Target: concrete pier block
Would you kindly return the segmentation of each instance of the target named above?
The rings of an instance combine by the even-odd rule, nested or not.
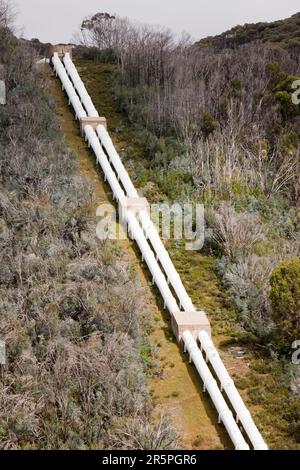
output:
[[[176,338],[179,343],[181,342],[182,336],[185,331],[190,331],[196,340],[199,331],[205,330],[210,337],[211,335],[211,328],[210,323],[207,316],[205,312],[201,311],[185,312],[187,311],[177,311],[172,313],[172,329],[174,334]]]
[[[107,121],[105,117],[98,117],[94,118],[90,117],[84,117],[86,118],[81,118],[80,121],[81,134],[84,135],[84,128],[86,125],[90,125],[95,131],[98,125],[103,125],[106,129],[107,127]]]
[[[70,55],[71,60],[72,58],[72,53],[73,47],[69,45],[65,45],[59,44],[61,45],[53,45],[49,46],[48,53],[48,58],[51,59],[54,54],[54,53],[58,53],[59,58],[63,58],[66,53],[69,53]]]
[[[123,197],[119,202],[119,211],[120,221],[123,223],[126,211],[131,210],[134,214],[134,215],[138,214],[141,210],[145,210],[149,215],[150,217],[150,207],[148,202],[146,198],[142,197],[137,198],[133,198]]]

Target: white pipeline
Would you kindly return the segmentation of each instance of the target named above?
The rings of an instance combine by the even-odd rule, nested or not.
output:
[[[180,307],[187,311],[195,311],[195,308],[173,264],[167,251],[164,246],[154,225],[146,211],[140,211],[139,218],[146,237],[150,240],[152,246],[156,253],[156,257],[160,262],[167,276],[168,283],[171,284],[177,295],[180,303]],[[125,190],[128,197],[134,198],[139,197],[138,193],[133,184],[119,156],[107,131],[102,124],[97,127],[97,133],[100,140],[107,153],[108,157],[116,172],[118,178],[121,182]],[[63,61],[67,71],[81,100],[87,111],[89,117],[95,117],[97,112],[73,63],[68,52],[64,57]]]
[[[123,215],[130,234],[137,244],[152,276],[153,281],[157,286],[162,296],[165,305],[171,314],[180,309],[168,284],[172,285],[182,308],[186,311],[196,311],[168,254],[148,213],[144,210],[140,211],[137,219],[134,213],[129,209]],[[139,196],[104,126],[98,125],[96,134],[91,125],[86,125],[84,129],[85,137],[89,145],[93,150],[113,193],[114,197],[118,202],[126,196],[134,198]],[[249,448],[220,390],[216,381],[213,377],[191,332],[187,331],[182,335],[185,348],[198,371],[209,394],[218,412],[220,421],[222,421],[236,449],[245,450]],[[242,423],[255,449],[267,448],[248,411],[236,389],[212,342],[205,332],[199,332],[199,341],[218,377],[237,415],[237,420]],[[60,79],[78,118],[99,116],[81,80],[75,67],[68,53],[64,58],[65,70],[57,54],[54,54],[52,61],[56,72]],[[161,269],[158,260],[166,273],[166,278]],[[67,75],[66,69],[72,80],[72,83]]]
[[[223,389],[236,413],[236,420],[241,422],[255,450],[267,450],[268,448],[254,422],[249,412],[224,365],[213,343],[205,331],[201,331],[198,335],[199,341],[201,346],[201,350],[205,352],[207,361],[210,362],[220,382],[222,391]]]
[[[125,217],[129,231],[132,237],[136,242],[147,265],[151,273],[153,281],[157,286],[161,294],[164,301],[164,306],[167,307],[170,313],[178,311],[177,303],[160,268],[145,236],[133,213],[129,210],[125,212]],[[109,163],[96,134],[91,126],[87,125],[85,128],[86,139],[93,150],[96,156],[97,161],[100,165],[117,201],[120,201],[125,195],[118,181],[116,176]]]
[[[90,125],[85,125],[84,130],[86,139],[89,145],[93,150],[96,156],[97,161],[100,165],[103,171],[105,178],[108,182],[113,192],[114,199],[118,201],[125,196],[124,192],[119,183],[114,172],[111,167],[103,150],[95,132]]]
[[[72,104],[76,115],[76,119],[80,119],[88,116],[87,115],[73,86],[59,57],[55,52],[52,58],[52,62],[57,76],[58,75],[60,79],[62,84],[63,90],[65,90],[68,96],[69,100],[69,104]]]
[[[107,131],[103,125],[98,125],[96,131],[102,145],[105,149],[109,159],[117,174],[126,192],[128,197],[135,198],[139,197],[138,193],[133,184],[123,164],[119,155],[116,150],[114,145]]]
[[[168,281],[174,289],[178,297],[180,303],[180,307],[189,312],[195,311],[195,308],[184,287],[180,277],[176,270],[172,261],[160,238],[156,228],[146,211],[140,211],[139,218],[146,237],[150,240],[152,246],[155,251],[157,259],[159,260],[166,274]],[[97,128],[97,133],[102,144],[106,151],[110,161],[114,168],[128,196],[134,198],[139,197],[138,193],[133,184],[122,162],[120,157],[115,148],[107,131],[103,125],[99,125]]]
[[[215,379],[213,377],[192,334],[188,331],[183,333],[183,340],[185,348],[189,355],[190,359],[194,364],[203,382],[205,390],[207,390],[218,412],[219,419],[224,425],[234,445],[236,450],[249,450],[249,447],[244,438],[222,394],[219,389]]]
[[[86,88],[79,75],[76,68],[73,63],[70,57],[69,53],[66,53],[63,60],[66,70],[73,84],[75,89],[78,93],[82,103],[87,112],[88,117],[99,117],[99,115],[86,89]]]
[[[172,286],[180,302],[180,306],[183,310],[187,312],[192,312],[196,310],[189,296],[188,295],[179,275],[172,262],[169,255],[162,242],[157,231],[155,226],[151,220],[148,213],[145,211],[141,211],[139,214],[139,218],[145,234],[150,241],[155,251],[156,255],[162,266],[166,274],[168,281]]]

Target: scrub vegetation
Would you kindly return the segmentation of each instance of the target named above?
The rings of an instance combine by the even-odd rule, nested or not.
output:
[[[86,179],[80,175],[76,160],[66,145],[57,123],[53,99],[48,98],[48,78],[35,64],[37,57],[33,46],[15,38],[10,29],[9,5],[0,0],[0,79],[5,80],[7,91],[7,105],[0,107],[0,338],[6,345],[6,364],[0,365],[0,448],[5,449],[163,449],[176,447],[176,436],[164,417],[154,423],[149,392],[146,382],[145,365],[140,351],[145,342],[149,326],[141,288],[135,270],[131,267],[118,244],[112,242],[102,243],[95,236],[95,218],[91,216],[91,187]]]
[[[300,13],[299,12],[287,19],[277,21],[270,23],[264,22],[253,24],[238,25],[230,30],[225,32],[220,35],[203,39],[197,44],[201,47],[211,46],[216,49],[231,48],[235,48],[254,41],[260,41],[264,43],[268,43],[279,47],[297,55],[300,44]]]
[[[219,36],[195,43],[185,34],[179,40],[167,29],[138,24],[103,12],[84,19],[74,52],[75,61],[98,110],[108,118],[109,129],[135,185],[152,202],[192,202],[205,204],[206,224],[205,246],[201,252],[185,252],[183,242],[169,242],[168,249],[195,305],[206,310],[212,323],[214,339],[246,403],[270,447],[276,449],[300,449],[300,367],[292,364],[292,343],[299,338],[300,279],[299,172],[300,109],[295,98],[294,83],[300,80],[299,14],[280,22],[240,26]],[[6,0],[0,0],[0,78],[6,81],[8,103],[0,108],[0,337],[6,344],[6,364],[0,366],[0,448],[7,449],[169,449],[178,446],[177,437],[167,419],[153,417],[154,398],[148,390],[147,378],[160,370],[152,356],[151,329],[139,277],[118,243],[100,243],[96,238],[91,202],[93,190],[64,139],[57,122],[55,100],[47,97],[49,88],[48,76],[36,67],[37,52],[44,54],[45,46],[36,39],[31,41],[17,40],[13,34],[13,15]],[[167,399],[180,400],[184,391],[178,386]],[[202,447],[205,436],[199,434],[193,446]],[[171,344],[173,338],[168,328],[165,334]],[[158,348],[163,338],[154,336]],[[171,371],[175,362],[168,362]]]

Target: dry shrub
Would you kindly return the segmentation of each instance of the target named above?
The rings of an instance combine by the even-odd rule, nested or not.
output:
[[[209,213],[208,214],[208,222],[213,231],[213,238],[220,250],[233,261],[238,259],[240,256],[244,256],[251,251],[255,244],[264,239],[265,236],[264,229],[257,214],[239,213],[228,203],[222,203],[218,209]]]
[[[174,431],[168,419],[163,415],[161,415],[156,425],[152,426],[149,422],[147,417],[137,417],[129,421],[117,424],[113,432],[110,436],[110,444],[112,449],[133,450],[173,450],[179,448],[178,437]]]
[[[101,244],[96,238],[95,221],[91,221],[86,206],[90,197],[90,185],[78,174],[75,160],[66,147],[60,134],[51,104],[42,91],[43,86],[33,67],[34,55],[15,40],[9,45],[14,53],[6,54],[5,70],[8,88],[8,105],[0,108],[0,181],[0,338],[6,342],[7,362],[1,369],[0,392],[0,449],[100,449],[110,447],[110,436],[114,435],[114,421],[120,418],[124,424],[142,416],[147,430],[153,432],[150,402],[139,348],[145,341],[147,311],[143,301],[143,291],[117,243],[109,242]]]

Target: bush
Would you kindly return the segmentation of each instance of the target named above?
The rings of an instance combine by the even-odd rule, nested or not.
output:
[[[205,139],[207,139],[211,133],[212,134],[214,132],[217,126],[215,121],[213,117],[210,113],[205,112],[202,117],[201,124],[201,130],[203,134]]]
[[[109,444],[113,449],[132,450],[171,450],[178,449],[178,437],[172,428],[168,420],[164,415],[161,415],[159,421],[155,426],[151,426],[146,418],[134,418],[131,422],[121,423],[117,426],[110,438]]]
[[[172,201],[181,200],[185,194],[191,192],[192,186],[192,179],[190,173],[180,170],[171,170],[165,175],[160,177],[159,180],[161,187],[163,191],[168,197]]]
[[[216,267],[217,272],[222,276],[222,280],[228,291],[231,299],[234,303],[238,311],[240,320],[244,328],[249,331],[257,337],[262,344],[268,342],[273,332],[274,326],[271,317],[269,297],[270,286],[268,285],[268,281],[276,263],[271,257],[259,257],[255,255],[249,255],[232,264],[228,258],[223,258],[219,262]]]
[[[110,63],[114,64],[118,62],[118,59],[113,49],[100,50],[96,47],[91,47],[77,46],[74,50],[73,54],[75,58],[94,61],[96,63]]]
[[[212,211],[208,216],[208,222],[211,226],[213,231],[213,238],[220,250],[233,261],[237,260],[241,256],[246,256],[256,243],[264,239],[264,229],[257,215],[256,214],[242,213],[238,213],[230,204],[222,203],[217,211]]]
[[[271,289],[270,294],[270,298],[272,310],[272,316],[277,328],[276,335],[278,340],[278,344],[281,349],[288,350],[291,346],[292,342],[300,337],[300,261],[297,257],[283,262],[278,265],[271,276],[270,281]]]

